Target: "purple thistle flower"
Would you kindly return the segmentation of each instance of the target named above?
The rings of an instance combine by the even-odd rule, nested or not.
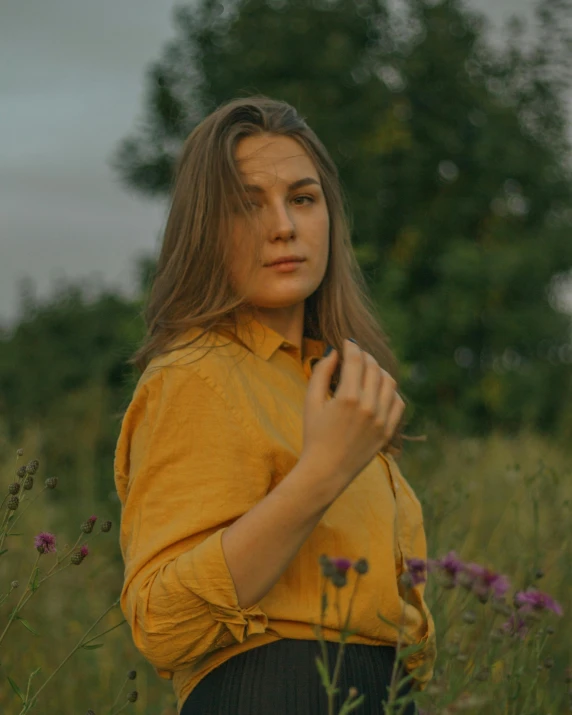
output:
[[[447,555],[442,558],[437,560],[437,565],[451,576],[455,578],[457,574],[464,569],[464,563],[460,560],[455,551],[450,551]]]
[[[497,599],[502,598],[510,588],[510,584],[506,576],[492,571],[487,568],[475,563],[469,563],[464,568],[466,574],[468,574],[472,581],[472,591],[479,597],[486,599],[490,595],[491,589]]]
[[[91,522],[93,524],[97,521],[98,517],[94,515],[93,515],[89,517],[87,521]]]
[[[409,559],[407,557],[405,560],[407,567],[412,579],[413,586],[426,582],[426,564],[424,560],[413,557]]]
[[[330,560],[334,567],[340,572],[345,574],[349,568],[351,568],[353,562],[346,558],[340,557],[342,558],[334,558]]]
[[[34,544],[37,550],[42,554],[56,551],[55,541],[55,536],[48,532],[41,532],[35,537]]]
[[[559,616],[563,616],[563,610],[560,604],[553,599],[550,595],[535,589],[529,589],[524,592],[517,592],[515,595],[515,602],[520,606],[519,613],[526,613],[535,610],[551,610]]]
[[[529,629],[524,620],[517,614],[513,613],[505,623],[500,628],[510,635],[515,635],[524,641]]]
[[[88,546],[84,544],[80,549],[80,552],[82,556],[82,558],[85,558],[88,554],[89,553]]]

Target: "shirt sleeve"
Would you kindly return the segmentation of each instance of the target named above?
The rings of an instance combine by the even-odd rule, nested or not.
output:
[[[116,488],[122,505],[120,543],[125,565],[125,575],[121,598],[121,608],[131,628],[135,645],[162,677],[172,678],[174,672],[192,665],[213,650],[244,640],[251,635],[265,632],[269,620],[257,603],[244,609],[239,606],[235,587],[222,550],[221,537],[226,528],[263,498],[269,492],[271,471],[260,450],[255,450],[256,428],[246,422],[237,408],[229,404],[217,383],[191,369],[177,366],[166,366],[138,384],[124,416],[115,453],[114,468]]]

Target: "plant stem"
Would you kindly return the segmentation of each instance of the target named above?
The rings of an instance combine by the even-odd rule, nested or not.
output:
[[[108,629],[89,639],[89,640],[82,644],[82,647],[89,644],[91,641],[96,640],[104,635],[105,635],[110,632],[127,622],[125,618],[122,621]]]
[[[126,683],[128,682],[128,678],[125,678],[125,679],[121,686],[120,690],[119,690],[115,699],[109,709],[109,715],[111,715],[112,712],[121,694]]]
[[[28,591],[31,579],[32,579],[37,567],[38,561],[41,555],[38,551],[38,555],[37,557],[26,587],[18,603],[13,610],[9,617],[8,622],[4,630],[0,636],[0,644],[1,644],[10,626],[14,620],[17,614]]]
[[[20,511],[10,526],[10,529],[12,529],[21,517],[41,494],[48,488],[44,486],[42,490],[40,491],[30,500],[28,502],[24,509]],[[0,542],[0,549],[1,549],[5,538],[10,535],[7,531],[2,534]]]
[[[27,701],[24,706],[19,715],[22,715],[27,712],[35,703],[39,694],[74,654],[83,644],[83,640],[112,609],[119,604],[119,598],[106,609],[106,610],[92,625],[84,634],[80,640],[57,668],[40,687],[32,697],[31,701]]]

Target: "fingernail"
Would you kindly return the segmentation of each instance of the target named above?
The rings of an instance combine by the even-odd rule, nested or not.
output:
[[[324,358],[328,356],[334,349],[333,346],[332,346],[328,344],[325,351],[324,352],[323,356]]]

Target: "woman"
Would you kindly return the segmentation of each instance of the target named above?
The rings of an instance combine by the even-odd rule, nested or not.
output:
[[[404,586],[405,558],[427,558],[421,506],[391,455],[399,454],[404,403],[395,390],[397,366],[369,302],[352,248],[337,171],[324,146],[291,105],[260,96],[228,101],[201,122],[186,140],[178,164],[163,244],[146,314],[148,337],[132,359],[142,373],[123,419],[115,456],[115,480],[122,507],[121,546],[126,568],[121,604],[137,647],[163,677],[173,680],[179,714],[300,715],[328,713],[327,698],[315,662],[321,652],[315,628],[322,621],[331,677],[342,630],[357,572],[347,572],[348,586],[334,588],[322,620],[321,555],[367,560],[368,572],[359,576],[339,679],[336,713],[352,685],[366,697],[355,713],[381,713],[393,667],[398,633],[386,620],[402,626],[401,643],[421,643],[423,648],[404,662],[417,689],[431,679],[434,656],[434,623],[423,599],[423,584]],[[273,261],[295,255],[295,262],[278,267]],[[327,344],[337,349],[324,357]]]

